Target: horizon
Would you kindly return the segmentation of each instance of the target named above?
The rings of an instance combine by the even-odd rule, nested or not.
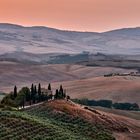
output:
[[[27,25],[12,23],[8,23],[4,22],[6,23],[0,22],[0,25],[3,24],[19,26],[27,28],[26,27],[28,28],[33,27],[43,27],[47,28],[54,29],[62,31],[78,32],[87,32],[91,33],[89,32],[94,33],[101,33],[113,31],[117,30],[126,29],[135,29],[140,28],[140,26],[136,26],[132,27],[134,26],[130,27],[126,27],[116,28],[110,30],[106,30],[101,32],[93,31],[79,30],[65,29],[61,28],[63,29],[60,28],[47,26],[48,25]]]

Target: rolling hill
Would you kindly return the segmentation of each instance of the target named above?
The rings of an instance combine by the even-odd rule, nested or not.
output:
[[[44,60],[49,61],[48,59],[51,59],[51,57],[60,55],[64,54],[68,54],[72,55],[76,54],[80,54],[84,52],[89,52],[92,54],[101,53],[105,54],[130,55],[139,55],[140,53],[140,47],[139,49],[140,43],[140,28],[135,28],[121,29],[113,31],[105,32],[106,33],[84,32],[66,31],[45,27],[41,26],[35,27],[25,27],[17,25],[0,23],[0,50],[1,58],[6,59],[7,57],[12,60],[18,58],[17,59],[23,59],[24,62],[24,58],[28,57],[28,60],[38,62],[43,61],[44,63]],[[34,61],[33,60],[33,58],[37,58]],[[17,57],[19,58],[15,57],[14,56],[19,56]]]
[[[122,76],[104,77],[105,74],[114,73],[127,73],[140,71],[140,28],[135,28],[121,29],[102,33],[90,32],[65,31],[41,26],[29,27],[25,27],[18,25],[0,23],[0,101],[3,97],[5,92],[11,92],[15,84],[19,89],[24,86],[30,87],[32,83],[36,84],[41,83],[42,87],[46,87],[50,82],[54,91],[61,83],[71,97],[72,98],[86,98],[98,100],[103,99],[111,100],[114,102],[127,102],[140,104],[140,77],[128,76]],[[14,111],[0,109],[0,139],[3,140],[32,140],[30,139],[39,140],[114,140],[114,136],[118,140],[139,140],[140,134],[140,129],[139,114],[132,112],[124,112],[113,110],[107,110],[99,108],[92,108],[81,106],[70,101],[60,100],[45,102],[44,104],[28,108],[24,110]]]
[[[71,104],[63,101],[53,101],[55,102],[45,103],[42,105],[34,107],[32,107],[24,111],[0,111],[0,136],[1,140],[15,139],[16,140],[22,139],[27,140],[51,140],[49,139],[56,140],[93,140],[91,139],[100,140],[113,140],[112,134],[106,130],[105,130],[100,126],[95,125],[80,116],[75,114],[75,111],[79,111],[86,112]],[[71,114],[67,111],[72,111]],[[54,106],[57,105],[57,108]]]
[[[105,74],[114,73],[114,72],[118,73],[133,72],[131,71],[135,72],[138,70],[132,69],[127,69],[108,67],[89,67],[81,65],[60,64],[44,65],[38,65],[24,64],[9,62],[7,62],[3,61],[5,62],[0,62],[0,87],[0,91],[7,92],[13,90],[13,86],[17,84],[18,88],[25,86],[30,86],[32,82],[33,83],[40,83],[45,86],[46,84],[50,82],[52,83],[57,82],[70,81],[84,79],[86,80],[88,78],[95,77],[99,77],[104,75]]]
[[[14,111],[0,110],[0,135],[2,140],[9,139],[16,139],[14,140],[23,139],[34,139],[47,140],[51,139],[56,140],[94,140],[92,139],[99,140],[114,140],[114,135],[117,139],[121,134],[124,138],[128,138],[138,140],[140,127],[139,123],[132,119],[126,117],[115,115],[92,109],[76,104],[70,101],[60,100],[53,101],[47,102],[41,105],[29,108],[24,110],[18,111]],[[118,139],[121,140],[123,139]]]
[[[40,82],[43,87],[46,87],[48,83],[52,82],[52,86],[53,90],[54,90],[60,86],[60,84],[63,84],[64,88],[66,89],[68,94],[73,98],[86,98],[98,100],[101,99],[110,99],[115,102],[125,102],[138,103],[140,106],[140,78],[138,77],[126,76],[116,77],[118,76],[112,77],[105,77],[103,76],[104,74],[115,73],[115,72],[120,73],[125,73],[127,72],[138,71],[134,69],[127,69],[108,67],[90,67],[79,65],[60,64],[46,65],[28,65],[17,63],[5,62],[1,62],[0,65],[0,74],[1,72],[0,79],[0,91],[3,92],[9,92],[13,90],[14,85],[17,85],[18,89],[18,91],[21,87],[26,86],[30,87],[32,82],[33,83],[37,84]]]
[[[138,77],[124,76],[120,77],[114,76],[116,77],[105,77],[101,76],[99,77],[95,77],[87,79],[78,80],[65,82],[61,82],[66,89],[67,89],[67,93],[72,97],[70,98],[78,98],[82,99],[85,98],[97,100],[104,99],[111,100],[114,102],[125,102],[136,103],[140,105],[140,78]],[[60,83],[60,82],[58,83],[54,83],[53,85],[54,87],[58,87]]]

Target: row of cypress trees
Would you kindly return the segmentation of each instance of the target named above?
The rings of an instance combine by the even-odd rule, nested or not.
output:
[[[36,85],[32,84],[31,87],[32,88],[24,87],[18,92],[17,90],[17,86],[14,87],[14,91],[12,92],[8,95],[2,100],[2,103],[9,104],[9,105],[14,104],[14,106],[20,106],[24,108],[25,104],[28,105],[26,104],[30,105],[38,103],[44,101],[55,99],[63,99],[67,97],[68,99],[69,97],[70,96],[66,96],[66,90],[64,90],[61,84],[59,89],[56,89],[55,94],[53,94],[51,86],[51,84],[49,84],[47,89],[45,89],[49,92],[47,93],[49,94],[43,93],[40,82],[38,85],[38,88]]]

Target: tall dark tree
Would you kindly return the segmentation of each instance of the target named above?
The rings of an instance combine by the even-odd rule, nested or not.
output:
[[[66,90],[64,90],[63,97],[64,98],[66,98]]]
[[[64,91],[62,85],[60,85],[59,94],[60,98],[63,98],[64,94]]]
[[[17,96],[17,87],[15,85],[14,90],[14,98],[18,97]]]
[[[38,89],[38,97],[40,103],[41,100],[41,84],[39,82]]]
[[[59,90],[57,88],[54,96],[55,99],[58,99],[59,97]]]
[[[60,91],[63,92],[63,88],[61,84],[60,87]]]
[[[35,103],[35,99],[36,89],[36,85],[35,87],[32,83],[31,88],[31,99],[33,103]]]
[[[35,96],[37,93],[37,88],[35,84],[34,89]]]
[[[36,102],[37,90],[36,85],[32,88],[34,89],[33,92],[33,104],[37,103]]]
[[[49,90],[51,90],[51,84],[49,82],[48,89]]]
[[[32,83],[31,88],[31,99],[33,99],[34,93],[34,85]]]

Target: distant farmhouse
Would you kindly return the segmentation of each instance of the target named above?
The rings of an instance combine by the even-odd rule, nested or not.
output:
[[[140,73],[138,72],[132,72],[128,73],[112,73],[104,75],[104,77],[108,77],[117,76],[135,76],[140,77]]]

